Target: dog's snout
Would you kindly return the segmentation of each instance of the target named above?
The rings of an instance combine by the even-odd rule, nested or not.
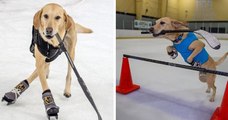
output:
[[[154,33],[154,27],[152,27],[148,30],[152,33]]]
[[[46,34],[52,34],[53,30],[53,28],[51,27],[47,27],[46,30]]]

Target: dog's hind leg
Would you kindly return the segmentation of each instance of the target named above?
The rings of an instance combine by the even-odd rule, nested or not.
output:
[[[208,84],[208,88],[206,89],[206,93],[210,93],[211,92],[211,88]]]
[[[216,76],[215,74],[208,74],[207,82],[209,91],[211,88],[212,90],[212,94],[209,100],[210,102],[214,102],[216,93],[216,86],[213,84],[215,84],[215,80]]]
[[[71,97],[71,82],[72,78],[71,75],[72,69],[70,63],[68,63],[68,70],[66,78],[65,90],[64,91],[64,96],[68,98]],[[70,39],[72,39],[70,44],[68,44],[67,48],[69,49],[67,49],[72,60],[73,61],[74,61],[75,55],[75,49],[76,39],[74,38],[75,36]]]
[[[72,70],[70,65],[68,63],[68,70],[66,78],[65,90],[64,91],[64,96],[68,98],[71,97],[71,79],[72,81],[71,72]]]
[[[68,63],[68,70],[66,78],[65,90],[64,91],[64,96],[68,98],[71,97],[71,83],[72,79],[71,75],[72,69],[70,63]],[[74,50],[70,50],[70,56],[72,60],[73,61],[74,61],[75,53],[75,51]]]
[[[199,72],[199,80],[204,83],[207,82],[207,77],[208,75],[207,74],[209,73]],[[206,89],[206,93],[210,93],[211,89],[211,88],[208,84],[208,88]]]
[[[207,81],[207,73],[201,72],[199,72],[199,80],[204,83]]]

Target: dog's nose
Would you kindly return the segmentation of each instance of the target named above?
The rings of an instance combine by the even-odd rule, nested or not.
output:
[[[154,32],[154,28],[152,27],[148,30],[152,33]]]
[[[47,27],[46,30],[46,34],[50,34],[48,35],[52,34],[53,30],[53,28],[51,27]]]

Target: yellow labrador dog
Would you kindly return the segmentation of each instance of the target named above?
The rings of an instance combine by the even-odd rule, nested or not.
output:
[[[209,55],[205,49],[205,44],[199,40],[198,39],[194,34],[190,32],[188,33],[167,33],[163,35],[158,34],[163,30],[180,30],[189,29],[186,23],[167,17],[164,17],[157,20],[155,25],[150,28],[150,32],[153,33],[154,38],[155,37],[162,37],[167,39],[173,42],[173,45],[167,47],[167,52],[174,60],[177,56],[179,52],[187,64],[188,63],[194,66],[205,68],[213,70],[216,70],[216,66],[220,64],[224,61],[228,54],[228,53],[225,53],[218,61],[214,61],[210,55]],[[213,102],[215,98],[216,90],[216,86],[214,85],[216,76],[215,74],[212,74],[200,72],[199,77],[200,81],[205,82],[207,83],[208,87],[206,91],[208,93],[210,93],[211,89],[213,90],[209,101]]]
[[[12,104],[16,102],[17,98],[26,90],[35,78],[39,77],[43,91],[42,96],[44,103],[48,116],[56,116],[59,111],[58,105],[56,106],[50,90],[47,83],[47,79],[49,72],[49,68],[50,62],[54,60],[62,52],[59,48],[59,43],[55,35],[57,33],[60,35],[61,39],[65,38],[64,43],[69,53],[72,60],[74,60],[75,55],[76,37],[76,33],[91,33],[92,30],[84,27],[74,22],[74,21],[66,12],[61,6],[57,4],[52,3],[46,5],[34,15],[33,24],[33,38],[32,43],[30,48],[34,55],[36,63],[36,68],[32,74],[25,80],[21,82],[11,91],[5,94],[2,100],[8,101],[8,104]],[[71,96],[71,68],[68,63],[68,71],[67,73],[64,94],[67,98]]]

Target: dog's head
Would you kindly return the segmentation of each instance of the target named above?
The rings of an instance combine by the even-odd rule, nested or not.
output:
[[[64,31],[71,27],[71,23],[68,16],[65,11],[61,6],[57,4],[51,3],[46,5],[40,10],[36,13],[33,20],[33,24],[36,29],[38,29],[41,35],[45,41],[49,41],[56,35],[54,34],[61,32],[59,33],[66,32]]]
[[[173,30],[184,29],[188,29],[187,26],[187,24],[183,22],[179,21],[176,20],[168,17],[164,17],[159,19],[155,22],[155,26],[154,24],[150,29],[150,32],[153,33],[154,38],[155,37],[165,37],[171,40],[173,40],[173,36],[174,37],[176,33],[168,33],[161,35],[160,33],[164,30]]]

